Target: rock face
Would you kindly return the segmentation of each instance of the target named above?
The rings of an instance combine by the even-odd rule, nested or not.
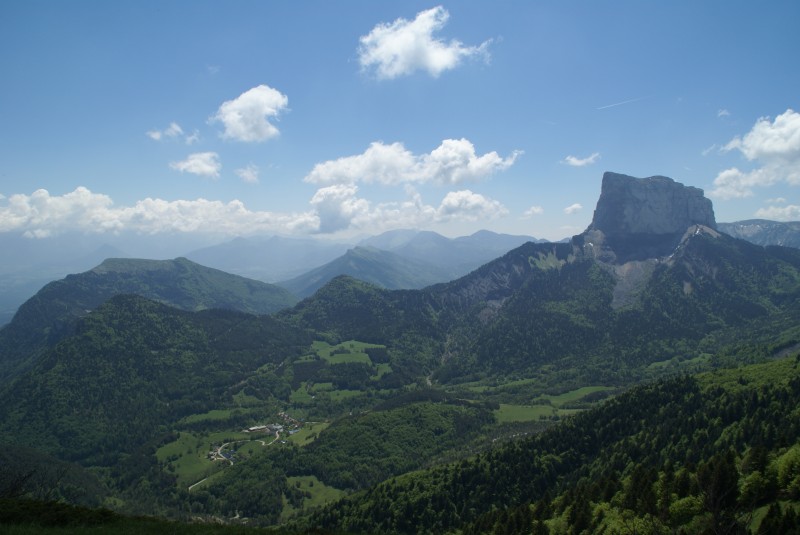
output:
[[[603,177],[601,192],[591,224],[583,234],[575,238],[577,244],[590,243],[601,250],[594,252],[600,259],[617,263],[658,257],[670,254],[691,225],[701,225],[715,229],[716,224],[711,200],[705,198],[702,189],[685,186],[667,177],[657,176],[641,179],[606,171]]]

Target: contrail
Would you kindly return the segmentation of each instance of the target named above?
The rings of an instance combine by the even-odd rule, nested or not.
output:
[[[601,110],[618,106],[646,99],[651,97],[653,95],[645,96],[627,100],[620,102],[608,105],[602,106],[595,109],[597,110]]]

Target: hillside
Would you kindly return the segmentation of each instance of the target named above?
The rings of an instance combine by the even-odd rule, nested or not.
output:
[[[213,409],[239,391],[235,385],[255,375],[269,381],[268,368],[274,367],[288,357],[297,356],[310,342],[308,335],[268,316],[256,316],[218,309],[189,313],[132,295],[120,295],[111,299],[77,322],[75,332],[53,348],[44,352],[30,371],[0,390],[0,442],[35,445],[39,450],[90,466],[115,466],[121,470],[121,461],[144,445],[168,432],[180,418]]]
[[[596,261],[593,249],[577,238],[570,244],[526,244],[460,279],[415,291],[389,291],[338,278],[286,314],[312,329],[328,331],[342,340],[352,338],[403,348],[404,355],[443,382],[457,382],[478,373],[506,376],[521,373],[549,379],[537,371],[546,363],[582,382],[594,376],[615,383],[619,368],[641,371],[654,362],[691,359],[701,353],[713,354],[738,340],[756,345],[787,336],[786,344],[800,342],[800,334],[794,327],[800,317],[796,303],[800,295],[800,254],[793,249],[763,248],[710,231],[688,233],[667,261],[647,261],[614,265]]]
[[[258,314],[268,314],[292,305],[297,299],[282,288],[215,270],[180,258],[168,261],[125,259],[108,259],[92,270],[49,283],[21,306],[10,323],[0,330],[0,381],[19,374],[32,365],[39,351],[52,346],[70,332],[77,320],[113,296],[123,294],[135,294],[185,310],[199,310],[213,308],[223,308]]]
[[[535,437],[506,444],[467,460],[399,477],[329,507],[313,516],[308,525],[352,533],[492,532],[496,529],[541,533],[621,532],[627,529],[655,533],[683,530],[690,532],[734,533],[735,527],[777,525],[785,521],[788,499],[796,506],[800,496],[800,484],[796,476],[800,463],[800,418],[795,410],[800,400],[799,359],[792,358],[759,365],[663,381],[636,388],[594,410],[585,412]],[[763,530],[758,533],[793,532]]]

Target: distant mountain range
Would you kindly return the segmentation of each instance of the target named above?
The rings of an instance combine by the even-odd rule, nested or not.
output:
[[[419,288],[429,284],[453,280],[527,241],[543,242],[532,237],[507,235],[486,231],[451,239],[431,231],[395,230],[362,240],[356,246],[374,248],[397,256],[348,252],[354,244],[321,240],[272,236],[239,238],[216,245],[196,249],[182,255],[200,264],[269,283],[281,282],[302,298],[334,276],[344,274],[372,282],[388,289]],[[8,323],[20,305],[48,282],[89,269],[107,258],[131,257],[129,250],[142,252],[147,249],[140,237],[120,237],[115,240],[116,246],[85,236],[36,239],[0,234],[0,246],[15,253],[0,259],[0,325]],[[800,248],[800,222],[779,222],[764,220],[747,220],[730,223],[717,223],[718,230],[759,245],[779,245]],[[177,248],[175,243],[156,242],[153,251],[162,253]],[[119,248],[120,243],[126,244],[126,251]],[[401,258],[419,263],[403,262]]]
[[[800,248],[800,222],[781,222],[759,219],[753,219],[728,223],[718,223],[718,229],[730,235],[762,246],[775,245]]]
[[[385,233],[362,241],[359,246],[330,262],[295,278],[278,284],[300,297],[308,297],[336,276],[345,275],[388,289],[415,289],[456,279],[528,241],[539,241],[527,236],[515,236],[483,231],[468,236],[451,239],[434,232],[406,230],[398,230]]]

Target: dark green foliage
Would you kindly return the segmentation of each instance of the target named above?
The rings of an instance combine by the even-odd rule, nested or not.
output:
[[[218,308],[261,314],[272,313],[296,303],[296,299],[283,288],[201,266],[184,258],[168,261],[121,259],[109,259],[92,270],[50,283],[20,307],[10,324],[0,329],[0,381],[16,376],[33,366],[42,350],[53,345],[73,332],[77,320],[115,295],[134,294],[189,311]]]
[[[263,524],[275,524],[282,508],[282,496],[290,493],[283,471],[276,464],[281,462],[266,455],[258,455],[248,462],[235,465],[224,472],[221,478],[208,488],[192,493],[192,500],[196,505],[196,513],[203,513],[226,516],[231,518],[237,515],[254,519]]]
[[[515,508],[537,502],[535,518],[540,522],[564,521],[575,532],[593,532],[618,522],[645,522],[665,530],[695,523],[691,531],[703,524],[710,530],[730,533],[741,528],[756,504],[739,493],[740,485],[747,489],[747,478],[762,468],[766,479],[776,478],[778,496],[790,497],[796,457],[795,449],[785,450],[800,439],[800,375],[792,359],[697,379],[684,377],[635,388],[594,410],[583,413],[533,438],[507,444],[468,460],[387,481],[363,494],[343,501],[317,514],[312,521],[326,527],[363,532],[435,532],[466,528],[468,532],[491,532],[490,526],[500,525],[497,510],[509,516]],[[758,500],[770,500],[769,484],[763,485]],[[771,469],[765,468],[765,453],[749,449],[763,444]],[[595,507],[604,504],[611,516],[598,516]],[[558,489],[559,498],[550,501],[546,493]],[[787,474],[782,479],[769,471]],[[740,467],[746,458],[745,471]]]
[[[33,446],[67,459],[91,465],[111,466],[142,445],[170,428],[171,423],[191,414],[203,413],[217,406],[231,394],[227,390],[267,363],[276,364],[301,351],[310,341],[304,333],[268,317],[257,317],[219,310],[194,314],[183,312],[134,296],[118,296],[82,320],[75,334],[44,355],[33,371],[11,384],[0,395],[0,434],[4,439]],[[278,395],[286,396],[286,388],[273,378]]]
[[[490,409],[459,403],[414,402],[358,416],[346,417],[336,422],[307,447],[300,450],[288,470],[291,475],[315,475],[327,484],[342,489],[362,489],[378,483],[389,477],[419,468],[436,455],[469,442],[494,419]]]
[[[82,467],[62,461],[32,449],[3,444],[0,448],[0,499],[12,499],[27,498],[42,501],[64,500],[72,503],[90,506],[98,506],[109,492],[98,478]]]

